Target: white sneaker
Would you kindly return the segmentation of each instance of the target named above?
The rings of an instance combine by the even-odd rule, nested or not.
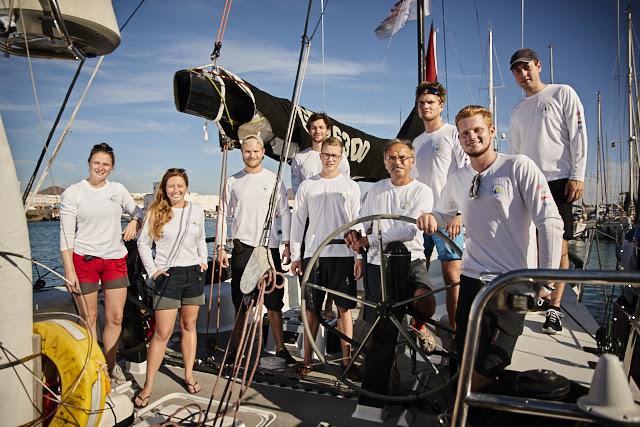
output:
[[[121,368],[118,364],[115,364],[112,370],[111,369],[110,377],[113,382],[118,385],[123,384],[127,381],[127,380]]]

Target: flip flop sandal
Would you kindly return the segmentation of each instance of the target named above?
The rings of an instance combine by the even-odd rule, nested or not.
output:
[[[202,389],[197,380],[192,381],[194,382],[189,382],[185,380],[185,388],[187,392],[191,394],[195,394],[199,392]]]
[[[141,396],[142,390],[139,390],[134,396],[133,403],[135,408],[138,409],[142,409],[148,406],[150,398],[150,394],[144,397]]]
[[[308,375],[313,371],[313,367],[310,365],[304,365],[297,368],[297,372],[298,376],[303,377],[304,377]]]

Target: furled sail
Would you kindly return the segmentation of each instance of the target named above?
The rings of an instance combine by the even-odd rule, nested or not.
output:
[[[249,134],[259,133],[265,143],[266,155],[279,161],[282,152],[291,106],[290,100],[270,95],[220,67],[210,70],[199,69],[181,70],[174,74],[174,101],[178,111],[202,117],[219,123],[228,137],[238,140]],[[389,140],[371,135],[332,119],[331,135],[343,141],[350,164],[352,177],[357,180],[376,181],[388,176],[382,161],[384,144]],[[313,112],[301,106],[296,115],[291,145],[288,160],[298,151],[310,146],[311,142],[307,129],[307,120]],[[421,121],[413,112],[403,126],[399,138],[412,139],[424,130]]]

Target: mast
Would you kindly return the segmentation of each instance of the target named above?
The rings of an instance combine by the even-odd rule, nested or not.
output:
[[[424,81],[425,81],[425,75],[426,71],[425,66],[424,25],[424,0],[417,0],[417,31],[418,53],[418,85]]]
[[[628,153],[629,169],[628,173],[629,185],[629,206],[627,212],[628,216],[633,216],[634,206],[634,190],[633,185],[634,179],[633,156],[633,146],[635,142],[634,129],[634,121],[633,90],[633,69],[632,46],[633,41],[631,7],[630,9],[630,3],[627,12],[627,49],[628,71],[627,75],[628,115],[628,144],[629,142]]]
[[[597,115],[598,119],[597,130],[597,148],[596,177],[596,183],[595,206],[595,213],[596,221],[598,221],[599,207],[599,193],[601,169],[604,167],[601,163],[601,158],[600,154],[602,149],[602,140],[601,136],[602,128],[601,103],[601,95],[599,90],[597,93]],[[603,176],[603,182],[604,180],[604,174]]]
[[[496,104],[496,100],[494,83],[493,74],[493,33],[491,23],[489,26],[488,51],[489,66],[488,79],[489,109],[494,119],[494,125],[496,129],[493,146],[494,145],[494,150],[499,151],[499,139],[498,122]]]

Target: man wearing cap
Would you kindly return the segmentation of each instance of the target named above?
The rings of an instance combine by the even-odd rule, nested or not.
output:
[[[241,151],[245,168],[228,178],[223,205],[226,216],[233,219],[232,228],[233,247],[231,261],[231,283],[232,299],[236,312],[243,311],[236,322],[236,326],[244,324],[244,309],[242,305],[243,296],[240,286],[242,276],[255,247],[262,244],[261,238],[269,208],[270,199],[276,182],[276,175],[270,170],[263,168],[262,163],[265,153],[263,140],[257,135],[249,135],[242,142]],[[275,356],[284,359],[287,365],[292,366],[297,363],[285,347],[282,326],[282,313],[284,289],[280,287],[265,295],[264,301],[276,347]],[[281,218],[283,242],[285,246],[282,259],[290,258],[289,242],[289,234],[291,219],[285,186],[281,183],[278,194],[276,213]],[[277,232],[275,221],[272,225],[268,244],[276,269],[282,271]],[[229,261],[223,245],[218,245],[222,267],[229,267]],[[226,236],[227,219],[221,214],[218,218],[218,226],[222,231],[222,236]],[[231,343],[236,347],[239,339],[239,328],[235,327]]]
[[[543,83],[540,76],[542,65],[537,53],[531,49],[525,48],[517,51],[511,57],[510,68],[517,84],[524,90],[526,97],[517,105],[512,113],[510,122],[511,136],[510,153],[524,154],[531,158],[543,172],[564,223],[564,229],[562,253],[559,267],[566,270],[569,266],[568,242],[573,236],[572,204],[583,196],[587,156],[587,138],[583,106],[575,90],[568,85]],[[543,327],[544,333],[555,334],[562,331],[560,304],[565,283],[556,283],[556,291],[550,296],[550,304]]]
[[[433,192],[434,204],[437,203],[448,176],[451,171],[465,166],[469,161],[460,144],[456,127],[448,123],[443,122],[441,115],[446,97],[446,89],[438,82],[423,82],[416,89],[415,96],[417,112],[425,127],[425,132],[415,138],[412,145],[415,151],[415,178],[429,186]],[[428,264],[435,245],[441,263],[443,280],[447,287],[446,304],[449,323],[452,329],[456,328],[455,319],[460,279],[461,257],[438,236],[425,234],[424,239],[425,256]],[[439,230],[449,236],[461,250],[464,245],[461,216],[457,215],[449,224]]]

